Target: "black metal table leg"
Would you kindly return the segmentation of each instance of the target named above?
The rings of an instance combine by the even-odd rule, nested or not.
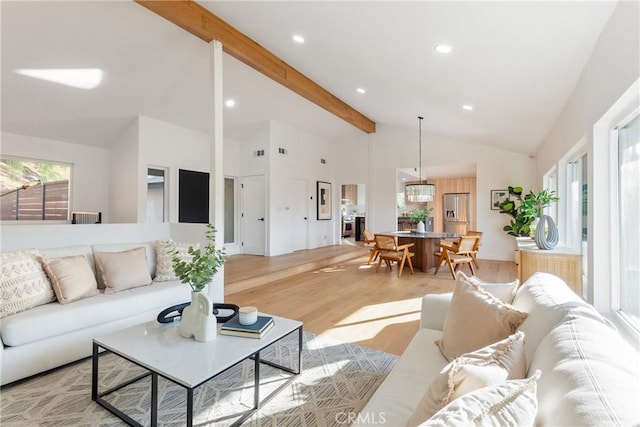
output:
[[[192,427],[193,425],[193,400],[194,390],[191,388],[187,388],[187,427]]]
[[[153,371],[151,378],[151,427],[157,427],[158,403],[158,374]]]
[[[260,401],[259,400],[259,391],[260,369],[260,352],[257,352],[254,357],[254,409],[258,409]]]
[[[94,341],[93,345],[92,366],[92,401],[96,401],[98,394],[98,363],[99,357],[98,350],[98,346]]]

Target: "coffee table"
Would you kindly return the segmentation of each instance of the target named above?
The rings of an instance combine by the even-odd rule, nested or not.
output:
[[[92,370],[92,399],[97,403],[130,425],[141,426],[141,424],[102,398],[108,395],[151,375],[151,426],[157,426],[158,418],[158,376],[162,377],[186,389],[186,424],[191,427],[193,423],[193,409],[194,392],[196,388],[245,360],[250,359],[254,361],[254,400],[252,410],[241,412],[242,416],[232,425],[240,425],[264,404],[278,393],[288,382],[279,387],[261,400],[259,391],[260,365],[265,364],[295,375],[289,381],[301,372],[302,366],[301,354],[302,350],[302,322],[273,315],[275,326],[261,339],[231,336],[218,334],[215,340],[204,343],[181,337],[178,332],[178,322],[163,324],[152,321],[94,338],[93,343]],[[99,365],[100,356],[113,353],[145,369],[144,373],[104,391],[98,391]],[[298,332],[298,368],[281,366],[273,361],[264,360],[259,356],[262,350],[287,336]]]

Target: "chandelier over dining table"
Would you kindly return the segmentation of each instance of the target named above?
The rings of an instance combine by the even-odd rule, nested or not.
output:
[[[426,180],[423,181],[422,176],[422,123],[423,117],[418,116],[419,122],[419,180],[420,181],[406,184],[405,189],[406,198],[408,202],[417,203],[433,202],[435,195],[435,184],[427,184]]]

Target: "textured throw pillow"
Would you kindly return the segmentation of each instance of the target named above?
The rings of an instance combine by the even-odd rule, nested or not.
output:
[[[95,252],[94,257],[96,261],[96,267],[98,274],[100,274],[105,285],[105,293],[115,293],[127,289],[140,286],[149,285],[152,281],[147,265],[145,249],[143,246],[129,250],[120,252]]]
[[[536,393],[536,382],[540,377],[540,371],[536,371],[532,377],[519,380],[511,380],[498,384],[482,388],[467,394],[453,401],[443,408],[431,418],[420,425],[422,427],[493,426],[507,426],[534,427],[538,407]]]
[[[457,280],[465,280],[471,283],[478,285],[506,304],[511,304],[516,294],[520,280],[517,279],[513,282],[497,283],[486,282],[474,276],[467,276],[463,271],[458,271],[456,275]]]
[[[175,249],[179,258],[184,261],[191,261],[193,256],[188,253],[189,246],[193,246],[196,250],[200,245],[181,242],[175,242],[171,240],[163,240],[157,242],[156,270],[156,274],[153,280],[155,282],[160,282],[178,280],[172,265],[172,253]]]
[[[460,279],[456,284],[453,294],[450,307],[445,318],[443,329],[442,338],[436,342],[445,358],[450,361],[463,354],[474,351],[503,339],[514,333],[516,329],[526,319],[527,314],[501,301],[477,285]]]
[[[38,251],[34,249],[0,253],[0,318],[41,305],[55,301],[55,295],[41,264]]]
[[[526,369],[524,343],[524,334],[519,331],[509,337],[496,343],[471,353],[466,353],[447,365],[431,383],[422,400],[409,420],[406,426],[415,426],[427,420],[451,401],[465,394],[484,387],[504,382],[508,379],[521,379],[526,377]]]
[[[64,304],[87,297],[98,294],[96,279],[85,255],[78,255],[76,256],[54,258],[42,257],[42,264],[50,280],[54,291],[59,303]]]

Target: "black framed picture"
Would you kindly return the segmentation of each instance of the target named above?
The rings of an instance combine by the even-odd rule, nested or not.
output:
[[[317,181],[317,195],[316,199],[317,205],[317,220],[332,220],[332,190],[331,183],[319,181]]]
[[[491,209],[494,210],[500,210],[499,206],[503,201],[507,199],[509,195],[508,190],[491,190]]]

